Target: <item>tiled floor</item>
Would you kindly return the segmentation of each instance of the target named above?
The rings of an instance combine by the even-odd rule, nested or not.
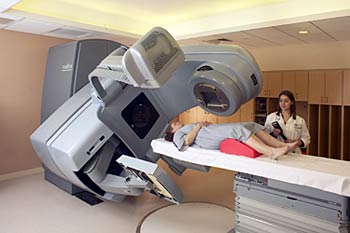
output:
[[[92,206],[89,205],[50,184],[43,179],[42,174],[38,174],[0,182],[0,233],[95,233],[104,232],[129,233],[136,231],[137,225],[146,214],[153,210],[165,205],[170,205],[167,202],[147,194],[135,198],[129,197],[121,203],[117,203],[108,201]]]
[[[140,233],[154,233],[156,228],[159,232],[166,233],[177,233],[181,232],[196,233],[194,232],[203,233],[207,233],[220,232],[227,233],[233,229],[234,225],[234,210],[216,204],[201,202],[188,202],[180,205],[172,205],[161,208],[149,214],[141,223],[139,229]]]
[[[42,173],[11,179],[0,182],[0,233],[96,233],[103,232],[126,233],[132,233],[136,232],[137,226],[146,215],[159,208],[171,204],[150,194],[146,193],[138,197],[127,197],[123,202],[117,203],[108,201],[92,206],[89,205],[61,190],[44,180]],[[232,173],[228,173],[214,170],[211,174],[206,174],[194,172],[179,178],[177,181],[183,191],[188,194],[184,201],[207,201],[212,202],[216,199],[218,204],[227,206],[231,208],[233,204],[233,194],[228,186],[231,182]]]

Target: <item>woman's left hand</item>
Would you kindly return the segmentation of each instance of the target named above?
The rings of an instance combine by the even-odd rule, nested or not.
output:
[[[298,141],[298,146],[302,145],[301,144],[301,140],[299,139],[287,139],[286,142],[288,143],[292,143],[296,141]]]
[[[207,121],[206,121],[202,123],[204,123],[204,126],[207,126],[213,124]]]

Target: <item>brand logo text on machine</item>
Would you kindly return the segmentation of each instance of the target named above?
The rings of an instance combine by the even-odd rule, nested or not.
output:
[[[66,65],[62,65],[62,72],[65,72],[72,71],[73,65],[71,64],[64,64]]]

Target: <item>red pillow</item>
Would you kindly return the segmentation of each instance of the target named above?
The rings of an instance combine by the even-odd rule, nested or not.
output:
[[[254,149],[247,145],[239,141],[233,139],[227,138],[229,139],[226,139],[220,143],[220,151],[224,153],[242,156],[253,158],[259,157],[262,154],[258,152]]]

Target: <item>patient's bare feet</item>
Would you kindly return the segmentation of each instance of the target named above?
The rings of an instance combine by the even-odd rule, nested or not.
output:
[[[296,142],[286,143],[285,143],[288,147],[288,152],[290,152],[297,148],[298,146],[298,141],[294,141]]]
[[[289,147],[288,146],[284,146],[284,147],[273,148],[271,149],[272,153],[272,156],[271,154],[270,158],[275,160],[281,156],[287,154],[289,150]]]

